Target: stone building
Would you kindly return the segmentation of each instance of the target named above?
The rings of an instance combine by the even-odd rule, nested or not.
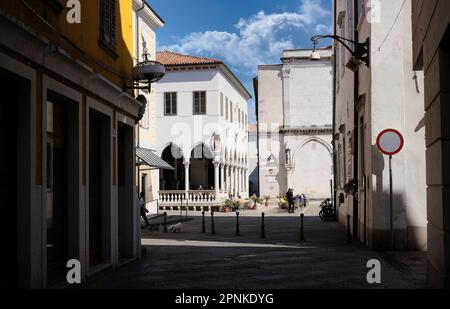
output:
[[[231,196],[248,197],[248,112],[247,101],[252,97],[239,80],[223,62],[219,60],[178,54],[170,51],[157,52],[157,60],[166,66],[166,76],[156,84],[156,149],[158,154],[175,168],[174,172],[166,170],[160,172],[159,192],[159,203],[168,207],[176,207],[188,204],[208,207],[212,205],[222,205],[223,200]]]
[[[408,106],[420,109],[425,109],[425,116],[424,120],[426,135],[426,172],[428,220],[428,279],[431,287],[450,287],[450,213],[448,209],[450,201],[450,81],[450,1],[444,0],[429,1],[412,0],[412,29],[410,34],[413,39],[412,61],[413,69],[423,71],[425,75],[424,102],[408,102]]]
[[[0,235],[3,246],[0,267],[0,287],[30,288],[61,287],[66,285],[67,262],[73,258],[80,262],[82,283],[102,272],[113,269],[140,257],[140,241],[139,216],[136,206],[135,157],[135,128],[145,108],[126,87],[132,83],[133,53],[132,0],[109,0],[83,1],[81,8],[81,23],[68,23],[66,6],[57,1],[27,1],[5,0],[0,3],[0,88],[2,95],[0,103],[0,208],[1,214]]]
[[[376,8],[370,8],[367,1],[335,0],[334,5],[335,34],[347,39],[364,42],[369,38],[370,46],[370,64],[361,63],[355,74],[345,66],[352,56],[342,45],[336,41],[334,47],[336,57],[335,72],[336,92],[334,138],[336,157],[336,179],[335,186],[339,219],[343,224],[347,224],[347,216],[351,215],[351,225],[354,238],[361,240],[367,246],[377,249],[387,249],[391,247],[392,237],[394,249],[415,249],[426,250],[427,244],[426,221],[427,223],[426,205],[424,121],[424,113],[421,104],[424,94],[422,73],[413,71],[412,64],[410,1],[402,1],[380,0]],[[392,234],[391,230],[389,170],[389,157],[382,154],[376,147],[376,140],[379,133],[388,128],[396,129],[404,135],[405,146],[402,152],[392,158],[393,181]]]
[[[159,169],[171,169],[170,165],[163,161],[155,154],[156,142],[156,122],[155,85],[153,85],[150,90],[146,89],[135,90],[135,96],[143,95],[147,101],[146,109],[144,114],[136,129],[137,164],[136,183],[139,193],[144,193],[146,208],[152,213],[157,213],[157,191],[159,179]],[[133,0],[133,44],[134,50],[133,57],[135,65],[147,59],[151,61],[156,60],[156,31],[166,25],[161,18],[151,7],[147,2],[140,0]]]
[[[248,124],[248,137],[249,159],[249,196],[255,195],[259,196],[259,176],[258,145],[258,135],[257,124]]]
[[[285,194],[289,188],[294,189],[295,194],[304,194],[310,199],[318,199],[322,200],[331,196],[332,164],[332,60],[332,52],[331,47],[318,51],[321,55],[321,61],[310,62],[311,50],[284,50],[281,64],[259,66],[255,89],[257,100],[259,171],[260,194],[274,197]]]

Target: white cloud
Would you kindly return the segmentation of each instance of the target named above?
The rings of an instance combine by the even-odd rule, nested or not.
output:
[[[195,55],[219,58],[223,60],[232,67],[249,76],[254,75],[257,65],[278,62],[283,49],[296,48],[293,37],[299,37],[299,30],[308,35],[327,32],[327,26],[323,24],[323,18],[328,17],[330,12],[323,8],[320,0],[302,0],[298,12],[290,12],[267,14],[263,11],[248,18],[241,18],[235,26],[237,30],[236,33],[212,31],[190,33],[181,39],[177,44],[162,47],[159,49]]]
[[[331,34],[333,30],[331,26],[330,25],[318,24],[315,28],[315,34]]]

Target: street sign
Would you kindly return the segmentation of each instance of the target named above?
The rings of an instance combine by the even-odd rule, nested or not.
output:
[[[404,144],[404,139],[401,133],[394,129],[388,129],[383,131],[378,135],[377,139],[377,143],[376,143],[378,148],[382,153],[386,155],[391,156],[398,154],[403,148]]]
[[[393,184],[392,161],[392,157],[397,154],[403,149],[404,145],[404,139],[401,133],[394,129],[388,129],[383,131],[378,135],[377,140],[377,147],[381,152],[389,157],[389,199],[390,221],[390,230],[391,246],[391,250],[395,250],[394,227],[394,223],[393,216],[394,212],[393,205]]]

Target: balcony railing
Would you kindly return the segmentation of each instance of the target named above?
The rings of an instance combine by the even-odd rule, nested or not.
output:
[[[164,190],[159,192],[159,204],[166,205],[172,205],[176,206],[186,202],[191,203],[197,204],[212,205],[210,204],[218,205],[222,203],[228,196],[228,191],[219,191],[219,196],[216,196],[215,190],[192,190],[188,191],[188,195],[186,198],[186,192],[181,190]]]

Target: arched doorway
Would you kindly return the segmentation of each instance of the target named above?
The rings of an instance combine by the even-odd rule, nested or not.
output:
[[[161,158],[172,166],[175,170],[160,170],[160,190],[185,190],[185,170],[183,162],[184,161],[183,154],[181,148],[174,144],[170,144],[170,145],[166,147],[162,153]]]
[[[303,144],[295,153],[293,159],[294,165],[294,169],[292,174],[291,185],[294,190],[295,194],[305,194],[310,199],[321,199],[330,198],[331,193],[330,185],[330,181],[332,178],[332,159],[330,151],[326,143],[319,139],[310,139]]]
[[[214,190],[214,173],[213,156],[211,150],[203,144],[198,144],[191,152],[189,177],[190,175],[190,190]]]

